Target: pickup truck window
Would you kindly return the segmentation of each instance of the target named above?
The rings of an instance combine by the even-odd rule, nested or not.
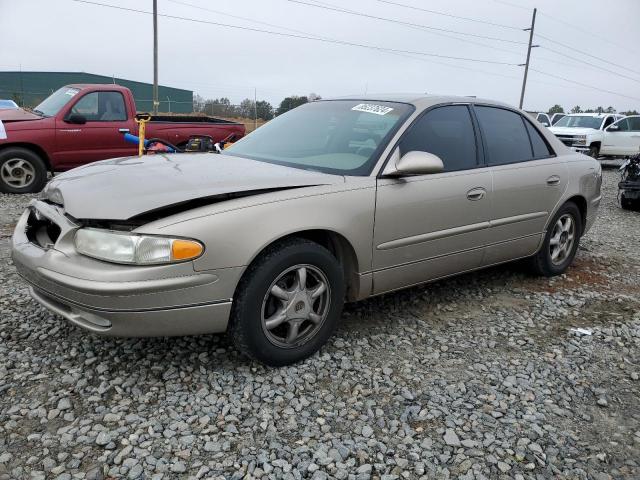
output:
[[[582,116],[565,116],[557,122],[554,126],[558,127],[581,128],[586,128],[599,129],[602,123],[602,117]]]
[[[48,117],[50,116],[54,116],[77,94],[80,90],[75,88],[67,87],[63,87],[59,89],[33,109],[36,112]]]
[[[615,119],[615,117],[609,116],[611,117],[607,117],[604,123],[602,128],[605,128],[614,123]]]
[[[122,121],[127,120],[126,108],[125,107],[124,98],[120,92],[96,92],[90,93],[81,98],[72,108],[71,113],[81,115],[85,117],[87,122],[104,121]]]
[[[629,123],[630,131],[636,131],[634,132],[640,131],[640,117],[630,117],[627,119]]]

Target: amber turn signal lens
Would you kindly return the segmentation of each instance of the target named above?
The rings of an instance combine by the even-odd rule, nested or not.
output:
[[[195,258],[201,255],[203,251],[203,246],[199,243],[194,241],[177,239],[172,241],[172,260],[176,261],[179,260],[187,260]]]

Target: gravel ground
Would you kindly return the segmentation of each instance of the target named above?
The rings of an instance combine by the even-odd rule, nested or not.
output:
[[[0,195],[0,479],[47,478],[237,478],[384,478],[536,478],[640,478],[640,214],[621,210],[616,204],[617,171],[607,170],[604,179],[604,200],[598,223],[584,240],[574,265],[564,276],[549,280],[529,277],[513,264],[349,305],[337,334],[319,354],[296,366],[271,370],[242,358],[223,335],[164,339],[106,339],[92,336],[64,323],[31,300],[12,267],[7,244],[12,227],[29,198]],[[572,326],[592,329],[593,335],[571,333]]]

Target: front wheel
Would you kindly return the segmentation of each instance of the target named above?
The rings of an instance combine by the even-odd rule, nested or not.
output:
[[[577,206],[573,202],[568,202],[561,207],[550,223],[541,248],[530,260],[531,267],[536,274],[548,277],[559,275],[565,272],[573,260],[577,251],[582,230],[582,216]]]
[[[599,158],[600,154],[600,150],[598,145],[592,145],[589,147],[588,156],[589,156],[595,159]]]
[[[15,147],[5,149],[0,152],[0,192],[17,194],[39,192],[45,185],[47,178],[47,172],[46,165],[37,154],[27,149]]]
[[[345,290],[343,271],[337,260],[325,247],[304,239],[292,239],[269,248],[254,261],[245,273],[238,287],[231,314],[230,333],[236,347],[250,357],[270,366],[281,366],[297,362],[313,354],[324,344],[334,331],[342,311]]]

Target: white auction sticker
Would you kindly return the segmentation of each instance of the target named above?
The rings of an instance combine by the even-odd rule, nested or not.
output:
[[[0,140],[7,139],[7,136],[5,128],[2,121],[0,119]]]
[[[365,103],[354,106],[352,109],[353,111],[357,111],[375,114],[378,115],[385,115],[393,110],[393,108],[381,105],[373,104],[368,104]]]

